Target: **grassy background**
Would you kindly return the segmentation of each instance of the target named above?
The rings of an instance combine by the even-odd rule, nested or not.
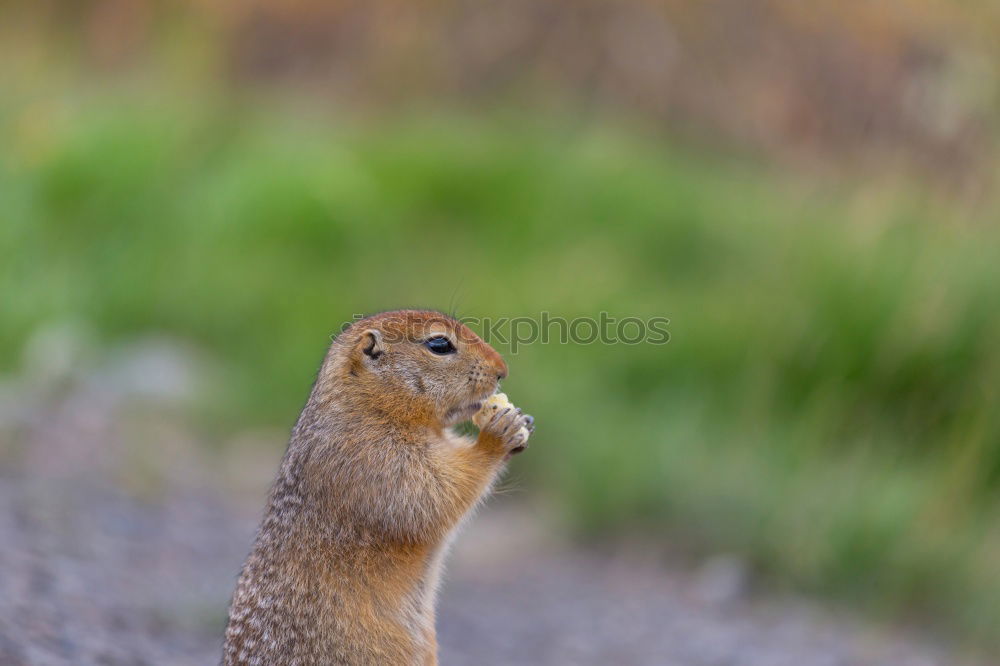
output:
[[[298,107],[119,89],[7,99],[0,124],[0,291],[3,295],[0,370],[16,373],[23,344],[40,324],[69,319],[85,322],[110,346],[151,330],[193,342],[218,361],[228,383],[206,401],[206,417],[219,428],[292,424],[330,336],[353,314],[416,304],[482,317],[555,315],[671,318],[668,345],[532,344],[512,356],[506,390],[539,418],[535,447],[516,465],[525,490],[555,500],[578,531],[603,536],[632,532],[701,549],[743,552],[762,570],[801,589],[827,591],[900,616],[923,615],[986,640],[1000,620],[1000,307],[996,208],[979,205],[974,213],[940,201],[917,183],[898,178],[831,179],[781,172],[752,161],[710,157],[640,133],[520,114],[403,114],[332,122]]]

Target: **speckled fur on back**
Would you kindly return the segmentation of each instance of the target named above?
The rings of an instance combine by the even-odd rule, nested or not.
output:
[[[235,590],[226,631],[223,664],[232,665],[389,664],[436,664],[434,606],[442,559],[453,530],[485,494],[508,456],[525,445],[515,434],[533,420],[516,409],[496,417],[474,440],[453,434],[448,427],[470,417],[508,371],[500,355],[464,325],[435,311],[396,311],[357,321],[333,342],[293,433],[266,506],[264,518]],[[446,336],[454,350],[436,354],[426,340]]]

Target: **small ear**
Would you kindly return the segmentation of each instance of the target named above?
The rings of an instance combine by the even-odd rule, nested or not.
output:
[[[377,359],[382,355],[385,350],[384,342],[381,334],[378,330],[372,329],[368,329],[363,335],[360,343],[363,354],[373,360]]]

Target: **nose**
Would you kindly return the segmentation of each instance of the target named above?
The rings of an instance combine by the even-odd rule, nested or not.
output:
[[[484,342],[480,341],[480,345],[479,349],[481,354],[482,361],[490,368],[494,371],[498,381],[505,379],[508,375],[508,368],[502,356],[491,347]]]

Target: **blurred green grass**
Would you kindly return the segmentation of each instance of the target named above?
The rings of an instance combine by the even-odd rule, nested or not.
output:
[[[3,294],[0,369],[16,372],[21,347],[39,324],[68,319],[90,323],[108,346],[152,330],[195,342],[220,359],[227,388],[209,398],[205,411],[227,427],[293,423],[330,336],[355,313],[423,305],[480,317],[555,315],[671,318],[668,345],[529,345],[511,358],[506,390],[539,419],[532,453],[518,463],[526,489],[555,499],[579,531],[594,534],[634,531],[698,548],[744,552],[759,568],[804,590],[822,590],[898,616],[930,615],[935,622],[988,638],[1000,619],[1000,396],[1000,269],[994,209],[973,215],[942,202],[918,184],[877,178],[825,184],[819,175],[781,173],[755,163],[708,157],[641,134],[522,116],[404,115],[365,121],[324,118],[299,108],[108,92],[5,103],[0,116],[0,288]]]

